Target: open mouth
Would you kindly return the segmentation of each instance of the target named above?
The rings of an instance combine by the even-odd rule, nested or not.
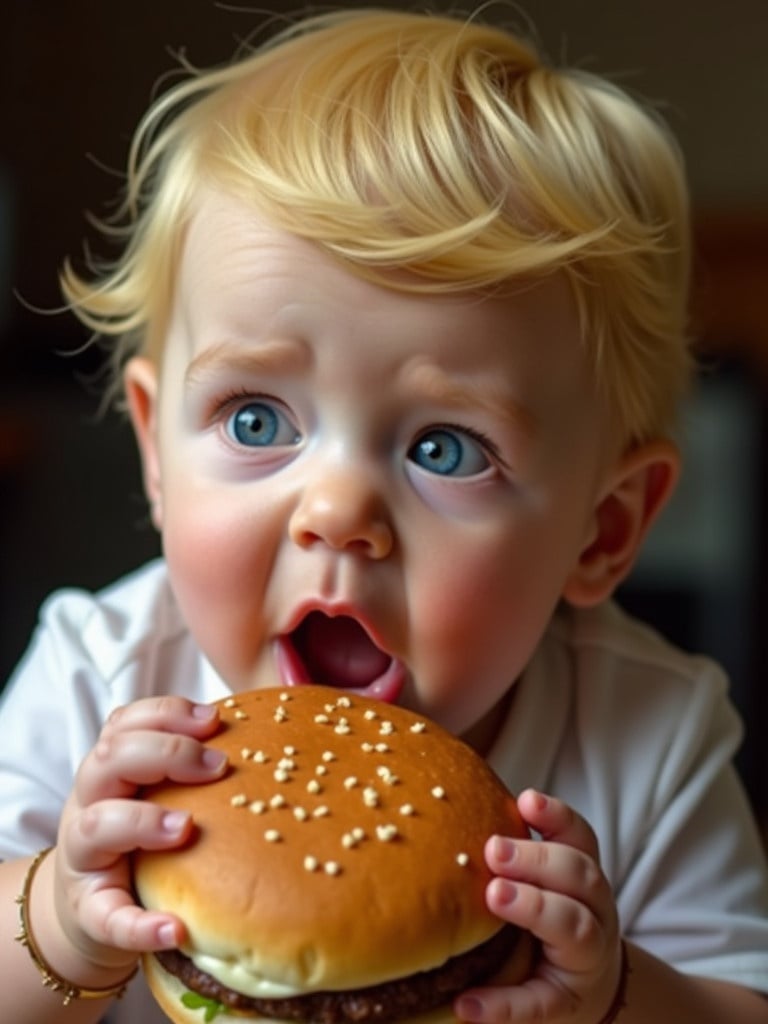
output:
[[[405,682],[405,670],[401,663],[378,647],[360,623],[350,616],[329,616],[319,611],[313,611],[303,619],[299,626],[289,635],[281,638],[278,648],[278,662],[282,679],[285,685],[320,684],[357,692],[392,703],[396,701]]]

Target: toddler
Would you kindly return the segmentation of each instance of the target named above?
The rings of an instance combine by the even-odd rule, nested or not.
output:
[[[489,838],[487,905],[500,919],[533,932],[541,947],[533,975],[523,985],[478,987],[456,999],[456,1017],[481,1024],[534,1021],[592,1024],[768,1023],[768,884],[764,856],[731,760],[741,732],[718,667],[673,648],[610,601],[679,475],[673,421],[692,369],[685,333],[689,256],[687,197],[680,157],[664,126],[618,88],[586,72],[552,68],[517,36],[474,19],[369,10],[309,18],[230,66],[192,77],[158,100],[139,128],[130,157],[119,260],[86,279],[67,266],[62,281],[70,307],[97,334],[114,340],[114,387],[124,395],[140,450],[152,521],[162,535],[163,557],[95,595],[71,590],[53,595],[0,708],[0,888],[7,906],[0,932],[4,1019],[20,1024],[162,1021],[135,967],[142,951],[184,946],[185,922],[135,905],[129,859],[135,848],[172,849],[189,838],[194,821],[136,799],[141,786],[166,777],[188,784],[216,778],[227,768],[207,743],[219,724],[208,702],[249,688],[325,683],[413,708],[467,739],[516,793],[532,839]]]

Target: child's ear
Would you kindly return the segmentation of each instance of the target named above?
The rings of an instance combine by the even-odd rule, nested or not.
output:
[[[143,357],[134,357],[127,362],[124,371],[124,387],[129,413],[142,461],[144,488],[150,507],[153,524],[159,530],[162,525],[162,496],[160,464],[157,435],[157,392],[158,388],[157,369],[152,361]]]
[[[639,446],[621,458],[610,477],[595,508],[592,533],[562,593],[565,600],[576,607],[589,607],[607,598],[630,572],[648,529],[671,495],[679,475],[680,459],[678,450],[670,441],[656,441]]]

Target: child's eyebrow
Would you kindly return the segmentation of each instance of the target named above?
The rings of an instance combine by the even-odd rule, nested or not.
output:
[[[533,438],[537,430],[537,420],[533,413],[495,382],[480,384],[474,383],[463,375],[453,376],[429,360],[417,358],[407,362],[401,371],[401,383],[426,403],[433,402],[461,410],[484,409],[498,419],[508,422],[515,431]],[[222,373],[242,375],[265,373],[288,373],[307,369],[313,361],[311,349],[298,338],[275,338],[256,345],[244,345],[234,340],[225,340],[209,346],[192,359],[185,373],[185,386],[193,388],[204,386],[207,379]]]
[[[312,362],[311,350],[302,342],[294,338],[278,338],[268,340],[256,346],[251,344],[243,345],[235,341],[225,340],[209,346],[192,359],[185,372],[185,384],[190,387],[202,386],[207,378],[219,372],[242,374],[289,372],[306,369]]]
[[[420,358],[408,364],[403,370],[404,382],[426,400],[455,407],[459,410],[485,409],[498,419],[508,422],[515,431],[533,438],[537,432],[537,418],[530,409],[524,406],[495,382],[477,384],[468,379],[458,379],[446,373],[441,367]]]

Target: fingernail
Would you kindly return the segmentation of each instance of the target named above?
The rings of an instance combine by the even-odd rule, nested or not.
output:
[[[164,814],[162,820],[162,827],[164,831],[170,835],[177,835],[181,833],[186,826],[189,820],[189,816],[188,812],[180,811],[169,811]]]
[[[206,748],[203,752],[202,758],[204,766],[214,772],[219,772],[223,770],[227,762],[227,755],[222,751],[212,748]]]
[[[192,708],[192,715],[193,717],[204,721],[213,719],[217,713],[217,709],[213,705],[207,704],[195,704]]]
[[[493,855],[499,862],[506,863],[511,863],[515,858],[517,854],[517,845],[514,840],[503,836],[495,836],[493,840],[493,847],[492,849]]]
[[[531,790],[536,808],[539,811],[543,811],[547,808],[549,801],[546,795],[536,790]]]
[[[463,996],[456,1001],[455,1010],[458,1017],[462,1020],[470,1022],[475,1021],[481,1021],[483,1017],[483,1006],[481,1001],[477,998],[473,996]]]
[[[512,904],[516,899],[518,892],[517,886],[513,883],[505,879],[495,879],[493,883],[497,888],[496,893],[496,897],[499,904],[504,906]]]
[[[170,923],[167,923],[160,926],[157,933],[158,939],[166,948],[175,948],[177,945],[176,930],[174,925]]]

